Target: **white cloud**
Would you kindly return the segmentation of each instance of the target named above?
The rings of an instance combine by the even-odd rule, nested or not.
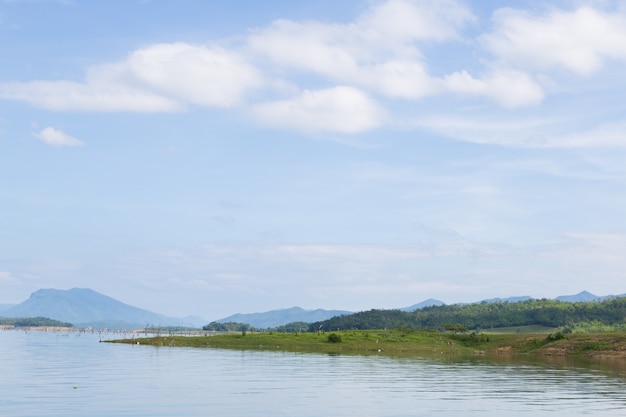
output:
[[[238,103],[249,90],[260,87],[262,83],[262,78],[255,68],[249,64],[238,54],[219,47],[196,46],[180,42],[168,44],[158,44],[133,52],[123,66],[134,77],[154,90],[160,92],[169,97],[174,97],[182,101],[205,106],[230,107]]]
[[[559,78],[550,73],[533,73],[564,68],[577,74],[590,74],[602,67],[607,60],[626,60],[626,15],[585,6],[570,10],[547,8],[538,13],[503,8],[494,14],[494,31],[477,38],[491,55],[491,60],[476,62],[476,43],[463,37],[463,29],[477,20],[467,6],[459,1],[389,0],[374,3],[351,22],[339,23],[281,20],[251,31],[228,49],[215,45],[197,45],[181,42],[155,44],[133,51],[122,61],[88,68],[83,81],[0,82],[0,98],[23,101],[47,109],[63,111],[109,111],[168,112],[183,111],[190,105],[225,108],[248,107],[257,119],[270,126],[310,132],[321,131],[349,133],[364,132],[383,125],[389,119],[382,103],[395,110],[412,101],[440,97],[490,101],[499,107],[511,110],[543,104],[547,89],[558,86]],[[565,137],[545,141],[543,131],[538,135],[531,130],[507,132],[508,137],[495,137],[505,132],[500,128],[516,123],[500,122],[496,126],[453,133],[453,137],[484,143],[512,144],[516,146],[564,146],[568,143],[591,143],[586,136]],[[457,65],[452,70],[430,69],[439,64],[433,47],[448,48],[444,41],[463,47],[458,62],[448,62],[443,66]],[[456,122],[449,126],[435,126],[448,117],[436,117],[423,123],[413,123],[413,127],[424,127],[447,134],[465,121]],[[619,128],[612,135],[608,127],[596,143],[619,143]],[[250,94],[265,89],[282,95],[274,101],[266,96]],[[435,58],[424,55],[432,52]]]
[[[525,106],[538,104],[542,101],[544,94],[540,86],[531,79],[527,74],[513,70],[499,70],[493,72],[482,79],[477,79],[473,77],[465,71],[457,72],[444,77],[443,82],[444,86],[450,91],[468,95],[484,96],[491,99],[505,108],[514,108]]]
[[[570,11],[550,9],[543,13],[534,15],[524,10],[502,9],[494,14],[495,31],[482,37],[483,44],[500,60],[520,68],[530,68],[542,70],[554,68],[562,68],[584,75],[593,73],[602,67],[606,59],[626,60],[626,15],[619,13],[608,13],[588,7],[581,7]]]
[[[354,75],[353,81],[356,81],[359,85],[367,86],[375,91],[391,97],[406,99],[416,99],[436,94],[439,89],[439,80],[431,77],[422,63],[417,61],[403,60],[390,60],[380,64],[372,65],[362,69],[359,73]]]
[[[0,98],[23,101],[47,109],[61,111],[110,111],[165,112],[181,111],[189,104],[220,107],[230,107],[240,102],[248,91],[261,85],[262,79],[255,69],[237,54],[217,47],[196,46],[183,43],[159,44],[135,51],[123,62],[89,68],[84,82],[56,81],[10,82],[0,84]]]
[[[83,146],[84,142],[69,135],[63,132],[52,127],[47,127],[38,132],[32,135],[37,138],[43,142],[51,146],[59,147],[66,146],[72,147]]]
[[[255,117],[262,123],[270,126],[300,130],[311,132],[325,132],[356,133],[373,129],[382,125],[385,119],[385,111],[362,92],[352,87],[339,86],[329,89],[303,92],[298,96],[290,99],[260,104],[254,108]]]
[[[34,81],[30,82],[18,82],[0,83],[0,98],[23,101],[38,107],[56,111],[101,111],[105,112],[120,111],[153,112],[172,111],[178,111],[182,109],[181,103],[152,93],[123,85],[107,84],[82,83],[66,81]]]
[[[545,134],[551,130],[553,121],[548,118],[543,119],[539,118],[525,119],[518,120],[514,118],[486,117],[482,114],[469,116],[449,116],[445,114],[432,114],[420,118],[416,118],[412,121],[416,127],[429,130],[441,135],[454,139],[477,143],[521,147],[545,147],[551,135]]]
[[[457,30],[475,18],[465,6],[455,1],[426,2],[421,1],[392,0],[375,5],[353,22],[344,24],[330,24],[311,21],[301,22],[278,20],[268,27],[252,33],[248,40],[250,47],[261,56],[270,59],[277,67],[310,72],[320,75],[333,82],[352,85],[391,97],[416,99],[436,93],[438,81],[431,79],[422,61],[422,55],[418,47],[419,41],[442,41],[458,37]]]
[[[358,40],[359,34],[357,28],[349,25],[327,24],[312,21],[302,23],[285,20],[277,20],[267,28],[259,30],[251,34],[248,40],[249,46],[263,57],[267,57],[281,67],[301,69],[310,71],[334,78],[343,78],[352,74],[357,70],[359,54],[369,55],[369,51],[363,50],[356,51],[345,43],[350,43],[350,39],[355,39],[354,43],[359,44]]]
[[[358,19],[357,24],[366,32],[370,32],[374,36],[383,36],[400,41],[428,40],[441,41],[458,37],[457,30],[469,22],[473,22],[475,18],[469,9],[462,3],[452,0],[427,1],[393,0],[384,2],[375,5]]]
[[[549,117],[541,118],[520,118],[486,117],[482,115],[452,117],[444,114],[433,114],[426,117],[413,119],[414,126],[432,131],[438,134],[455,139],[469,142],[526,148],[626,148],[626,122],[609,122],[586,128],[562,126],[561,121]]]

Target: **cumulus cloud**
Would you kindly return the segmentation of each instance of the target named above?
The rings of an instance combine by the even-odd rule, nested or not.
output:
[[[281,67],[318,74],[334,82],[349,84],[391,97],[415,99],[435,93],[437,83],[428,74],[418,47],[420,41],[442,41],[458,37],[458,29],[475,18],[465,6],[455,1],[428,2],[422,1],[393,0],[375,5],[353,22],[344,24],[334,24],[311,21],[297,22],[286,20],[277,20],[268,27],[255,31],[247,40],[252,50]]]
[[[238,103],[248,91],[261,85],[263,79],[255,69],[236,53],[217,47],[200,46],[183,43],[153,45],[133,52],[122,62],[88,68],[84,82],[62,81],[0,82],[0,97],[27,102],[33,105],[52,110],[65,111],[116,111],[163,112],[182,111],[189,104],[214,107],[230,107]]]
[[[61,147],[67,146],[72,147],[83,146],[84,142],[69,135],[63,132],[52,127],[46,127],[40,131],[32,134],[33,136],[50,146]]]
[[[376,4],[357,19],[357,24],[365,31],[371,32],[373,36],[383,35],[401,41],[428,40],[441,41],[458,37],[458,29],[469,23],[475,21],[475,17],[463,3],[452,0],[427,1],[393,0]]]
[[[350,22],[297,21],[280,19],[250,31],[225,47],[214,43],[202,45],[180,42],[153,44],[131,52],[121,61],[87,68],[83,81],[59,81],[0,82],[0,98],[23,101],[47,109],[61,111],[103,111],[170,112],[183,111],[190,106],[233,108],[249,112],[265,125],[308,132],[322,131],[355,134],[379,127],[391,120],[382,103],[390,110],[439,97],[494,103],[496,107],[511,110],[543,104],[547,89],[559,83],[550,71],[566,70],[578,75],[588,75],[603,67],[608,60],[626,61],[626,15],[587,5],[569,10],[547,7],[535,12],[507,8],[494,11],[492,32],[469,39],[465,29],[478,20],[462,1],[388,0],[375,2]],[[428,68],[439,63],[427,54],[448,44],[464,48],[457,62],[447,62],[440,68]],[[488,56],[475,59],[486,52]]]
[[[554,68],[562,68],[583,75],[591,74],[602,67],[606,59],[626,60],[626,15],[621,13],[609,13],[589,7],[580,7],[574,10],[551,9],[536,15],[524,10],[502,9],[494,13],[495,32],[482,36],[482,42],[498,59],[521,68],[529,68],[543,70]]]
[[[219,47],[196,46],[180,42],[169,44],[158,44],[133,52],[122,66],[133,77],[146,84],[152,90],[159,91],[167,97],[173,97],[186,102],[205,106],[230,107],[238,103],[249,90],[259,87],[262,83],[262,78],[258,71],[238,54]]]
[[[346,133],[355,133],[372,129],[381,125],[385,118],[385,111],[366,95],[357,89],[345,86],[339,86],[330,89],[302,92],[299,96],[289,99],[261,104],[255,107],[254,112],[257,119],[262,123],[270,126],[314,132],[324,131]]]

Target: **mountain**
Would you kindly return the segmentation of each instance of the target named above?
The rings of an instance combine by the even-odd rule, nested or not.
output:
[[[291,308],[275,310],[262,313],[240,314],[235,314],[216,321],[222,323],[230,322],[251,324],[251,326],[259,328],[270,328],[294,322],[302,322],[311,323],[326,320],[333,317],[353,313],[349,311],[315,309],[317,310],[305,310],[299,307],[293,307]]]
[[[169,317],[128,305],[90,289],[73,288],[69,290],[42,289],[32,293],[29,299],[2,312],[4,317],[45,317],[71,323],[78,327],[111,328],[122,329],[143,328],[148,325],[155,326],[180,326],[199,327],[206,322],[200,318],[201,322]]]
[[[408,307],[401,308],[399,309],[400,311],[411,312],[427,307],[434,306],[439,306],[444,305],[446,304],[442,301],[430,298],[421,302]]]
[[[501,298],[494,298],[482,300],[481,302],[493,303],[504,302],[512,303],[525,301],[530,300],[533,298],[529,296],[513,296],[515,297]]]
[[[578,302],[605,301],[604,300],[612,299],[620,297],[626,297],[626,292],[625,294],[613,295],[597,296],[593,294],[586,291],[583,291],[579,293],[574,295],[568,295],[556,297],[555,300],[561,301]]]
[[[292,308],[268,311],[269,312],[246,314],[236,314],[215,321],[219,323],[233,322],[238,323],[245,323],[258,328],[270,328],[294,322],[300,322],[313,323],[327,320],[334,317],[354,314],[349,311],[333,310],[329,311],[320,309],[316,310],[304,310],[299,307],[292,307]],[[623,296],[626,296],[626,294],[615,296],[610,295],[601,297],[596,296],[586,291],[584,291],[576,295],[556,297],[554,300],[575,302],[580,301],[596,301]],[[435,299],[430,298],[412,306],[396,309],[405,312],[412,312],[426,307],[447,305],[445,302]],[[528,295],[523,296],[515,296],[504,298],[492,298],[469,304],[478,304],[483,302],[490,303],[504,302],[513,303],[526,301],[534,299]],[[461,306],[469,303],[457,303]]]
[[[574,295],[565,295],[556,297],[555,300],[559,301],[570,302],[587,302],[594,301],[602,299],[601,298],[587,291],[583,291]]]

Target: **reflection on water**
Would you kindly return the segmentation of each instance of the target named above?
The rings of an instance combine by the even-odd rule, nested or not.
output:
[[[98,343],[98,334],[0,331],[0,416],[205,416],[210,414],[218,416],[433,416],[587,415],[626,416],[626,372],[623,361],[586,363],[569,361],[564,358],[552,358],[548,361],[528,358],[488,358],[484,357],[436,359],[333,355],[138,346]]]

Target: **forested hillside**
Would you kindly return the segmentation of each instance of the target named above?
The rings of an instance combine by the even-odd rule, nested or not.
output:
[[[413,312],[404,312],[397,310],[373,310],[332,318],[328,320],[314,323],[309,326],[309,331],[325,330],[376,329],[403,327],[417,329],[436,329],[451,324],[462,326],[470,330],[532,325],[540,325],[550,327],[563,327],[566,332],[583,328],[607,326],[626,329],[626,296],[598,302],[565,302],[547,299],[533,300],[512,303],[506,302],[469,304],[465,305],[448,305],[427,307]]]
[[[74,327],[71,323],[64,322],[43,317],[19,318],[8,318],[0,317],[0,325],[5,325],[19,327]]]

